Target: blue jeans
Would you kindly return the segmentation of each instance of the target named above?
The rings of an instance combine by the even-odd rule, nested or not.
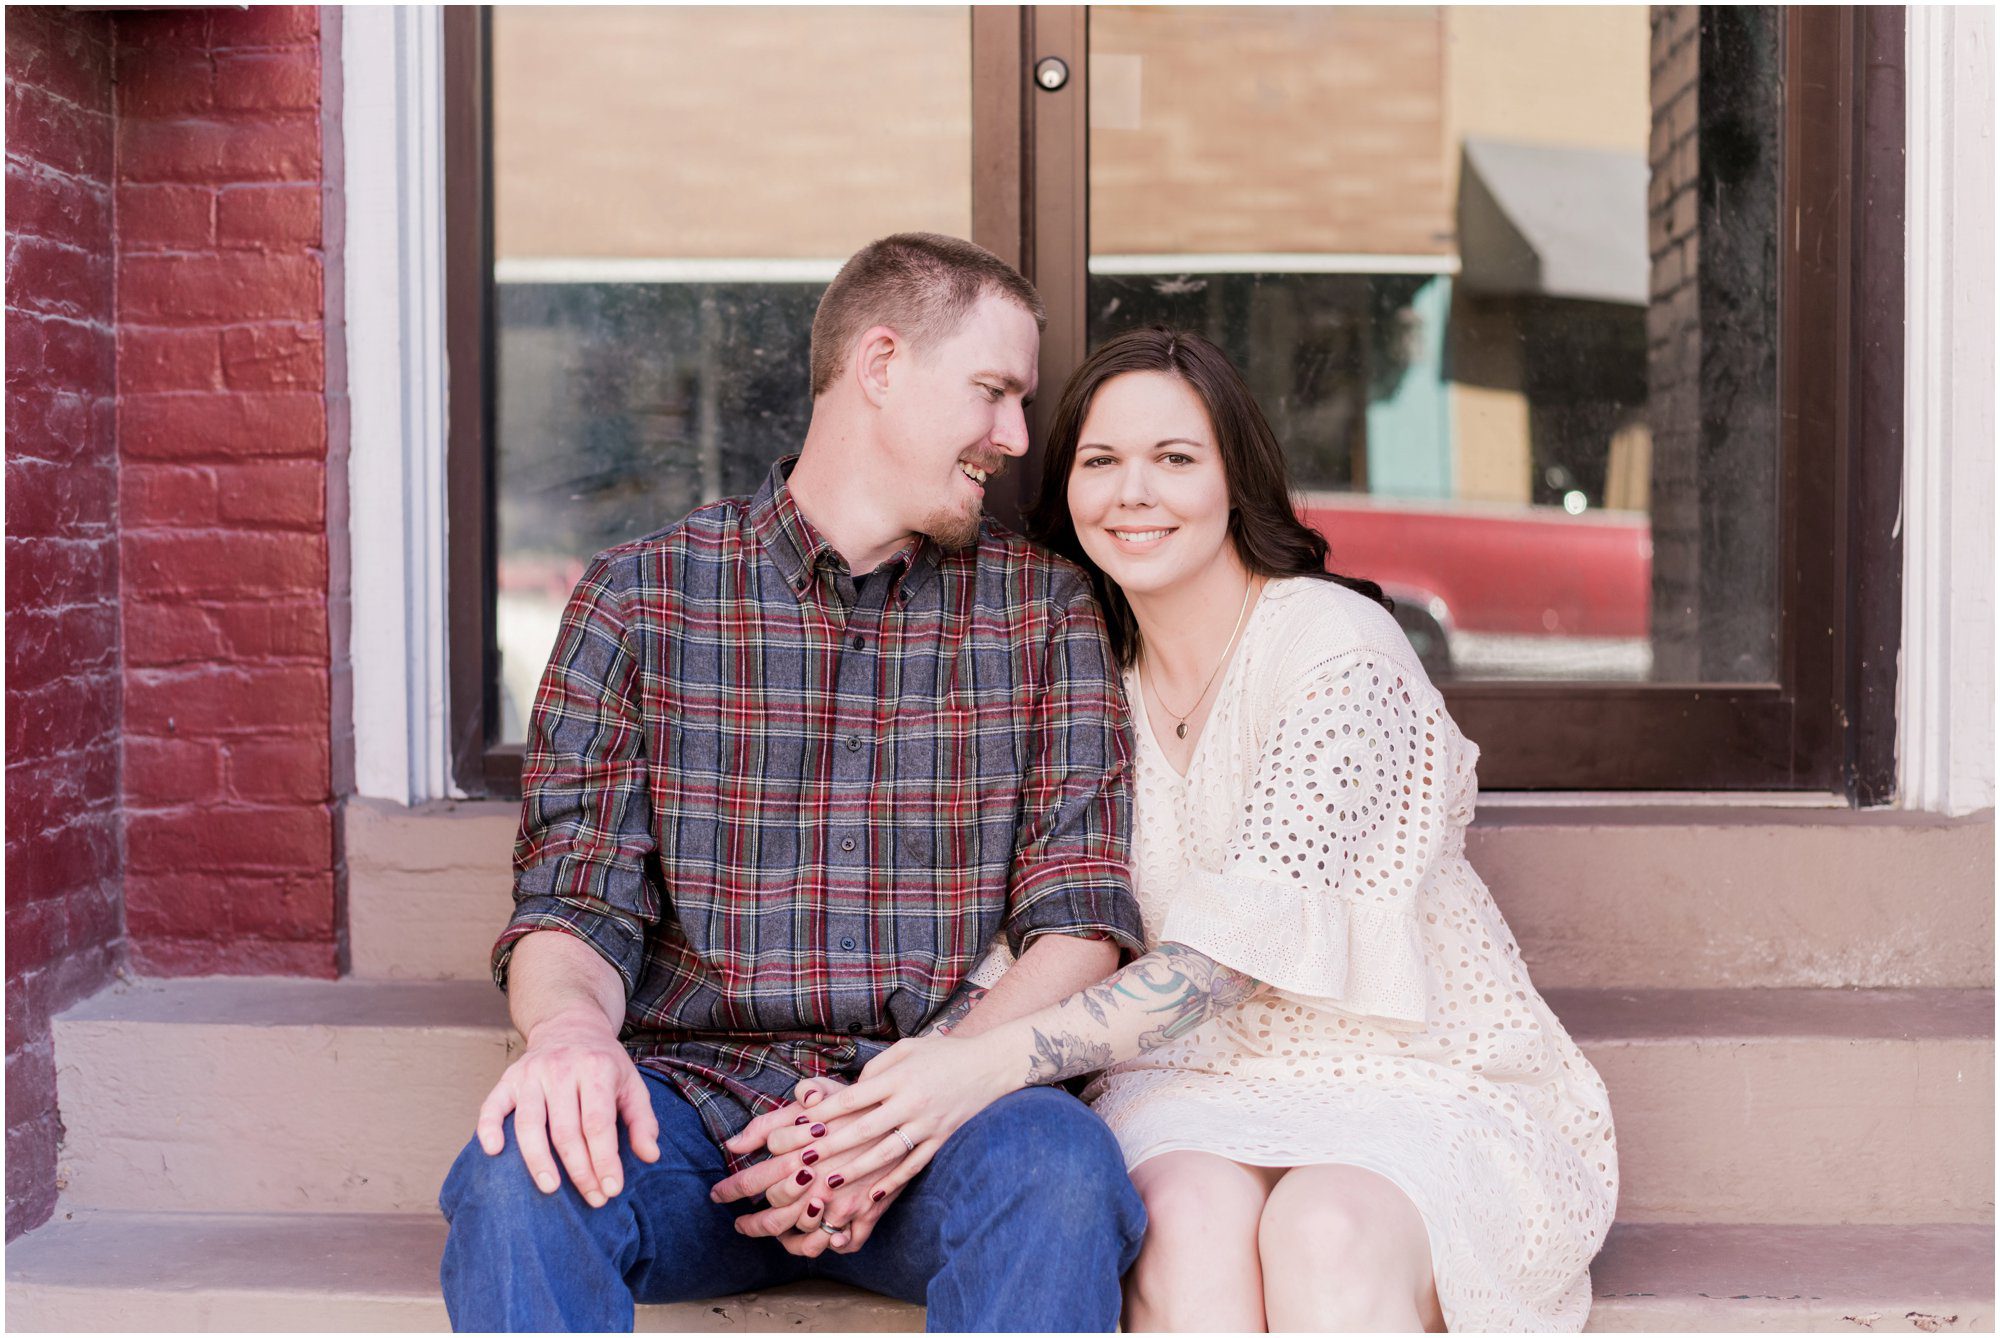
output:
[[[692,1106],[650,1072],[646,1078],[660,1126],[660,1160],[649,1165],[632,1156],[620,1129],[624,1190],[601,1209],[592,1209],[567,1181],[551,1196],[535,1188],[520,1158],[510,1117],[504,1152],[490,1157],[472,1140],[452,1166],[439,1200],[450,1228],[441,1268],[442,1289],[456,1331],[630,1331],[637,1304],[698,1300],[813,1278],[834,1280],[927,1306],[931,1331],[1113,1331],[1121,1313],[1121,1278],[1138,1254],[1146,1219],[1112,1134],[1088,1108],[1061,1090],[1031,1087],[999,1100],[961,1128],[889,1208],[861,1250],[804,1260],[787,1253],[774,1239],[739,1236],[731,1223],[755,1204],[716,1205],[707,1196],[727,1168]]]

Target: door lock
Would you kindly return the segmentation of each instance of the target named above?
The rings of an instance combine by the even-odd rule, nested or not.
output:
[[[1059,90],[1065,86],[1069,78],[1069,69],[1065,61],[1055,56],[1049,56],[1039,60],[1034,68],[1034,78],[1039,87],[1045,91],[1052,92]]]

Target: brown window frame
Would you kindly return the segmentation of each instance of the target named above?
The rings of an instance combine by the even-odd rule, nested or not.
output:
[[[1903,20],[1900,8],[1796,6],[1785,10],[1779,378],[1780,657],[1777,681],[1755,684],[1452,683],[1444,691],[1455,719],[1482,747],[1482,782],[1488,790],[1821,790],[1867,805],[1894,797],[1895,659],[1900,640],[1901,546],[1894,527],[1902,474],[1903,348]],[[468,795],[518,796],[522,747],[497,743],[492,444],[492,218],[487,10],[461,6],[445,10],[448,433],[450,718],[453,777]],[[1044,386],[1059,386],[1086,351],[1088,7],[978,6],[972,9],[973,236],[1035,281],[1051,312],[1039,368]],[[1053,94],[1031,85],[1033,63],[1052,54],[1065,59],[1072,76]],[[1042,395],[1033,409],[1034,438],[1041,441],[1056,396]],[[994,502],[1004,519],[1019,517],[1019,495]],[[1034,454],[1016,476],[1025,491],[1038,473]]]

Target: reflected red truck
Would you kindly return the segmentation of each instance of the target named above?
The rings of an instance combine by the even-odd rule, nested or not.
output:
[[[1551,646],[1644,646],[1649,636],[1652,547],[1649,516],[1639,511],[1589,511],[1574,516],[1557,507],[1501,503],[1408,501],[1350,494],[1312,493],[1304,497],[1300,514],[1329,539],[1333,569],[1377,581],[1398,604],[1397,616],[1433,673],[1461,668],[1467,646],[1520,645],[1522,638],[1546,639]]]

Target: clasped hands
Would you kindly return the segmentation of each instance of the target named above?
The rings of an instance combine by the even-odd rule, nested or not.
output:
[[[723,1146],[736,1157],[766,1149],[768,1158],[723,1180],[710,1193],[715,1202],[726,1203],[763,1196],[769,1206],[738,1218],[735,1229],[749,1236],[774,1236],[789,1253],[814,1258],[828,1248],[843,1254],[859,1250],[902,1189],[921,1172],[960,1126],[1012,1086],[981,1073],[976,1041],[926,1037],[901,1041],[871,1061],[851,1087],[829,1078],[807,1079],[794,1090],[794,1100],[757,1118]]]
[[[721,1181],[710,1194],[720,1204],[763,1196],[769,1206],[738,1218],[735,1229],[749,1236],[775,1236],[787,1251],[805,1257],[858,1250],[902,1189],[925,1168],[953,1133],[994,1099],[1023,1084],[998,1076],[990,1049],[977,1041],[938,1036],[904,1039],[873,1059],[851,1087],[824,1076],[799,1083],[792,1101],[753,1120],[724,1146],[737,1157],[765,1148],[768,1158]],[[618,1039],[599,1022],[558,1019],[538,1029],[527,1051],[503,1075],[478,1112],[477,1137],[489,1157],[504,1150],[503,1120],[512,1113],[519,1153],[542,1192],[556,1193],[564,1171],[591,1207],[601,1207],[623,1190],[616,1125],[623,1117],[635,1158],[648,1164],[660,1159],[659,1130],[644,1082]]]
[[[885,1146],[857,1146],[851,1139],[853,1119],[823,1118],[817,1112],[830,1095],[847,1087],[841,1080],[823,1077],[799,1082],[790,1101],[756,1118],[723,1146],[736,1157],[764,1149],[771,1155],[718,1183],[710,1193],[716,1203],[734,1203],[761,1197],[767,1206],[739,1217],[734,1228],[747,1237],[774,1237],[789,1253],[810,1259],[829,1249],[846,1254],[859,1249],[909,1177],[893,1175],[909,1152],[893,1134]]]

